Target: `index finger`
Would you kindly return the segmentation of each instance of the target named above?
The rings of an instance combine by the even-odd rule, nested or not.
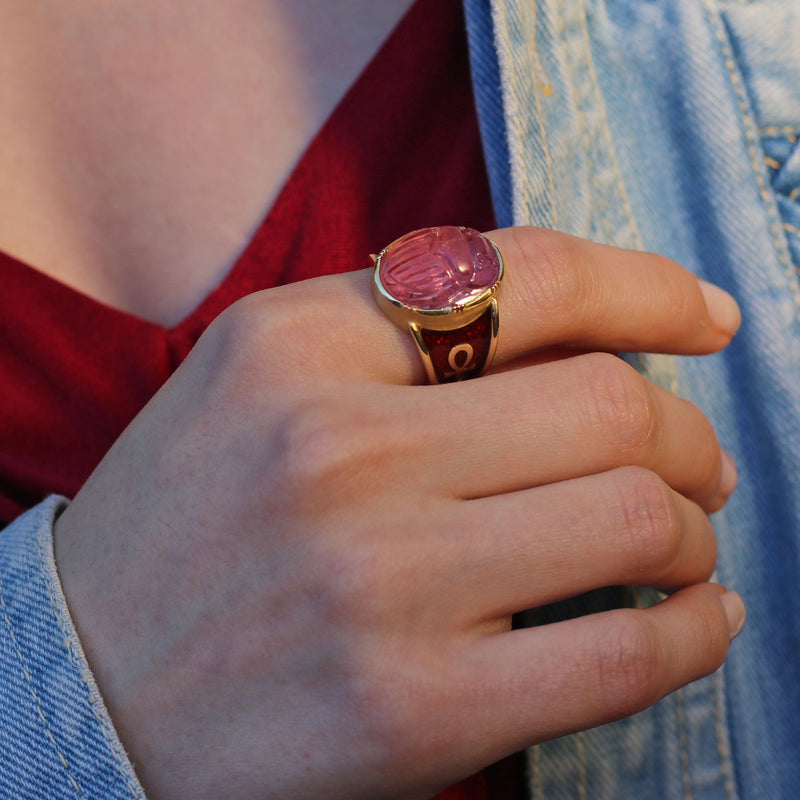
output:
[[[692,273],[666,257],[598,244],[549,230],[529,227],[498,230],[486,235],[499,246],[505,263],[505,276],[498,298],[500,318],[498,347],[493,364],[498,367],[536,350],[557,345],[614,351],[670,352],[678,354],[705,354],[725,347],[739,326],[740,318],[737,302],[723,290],[698,280]],[[280,337],[280,358],[286,359],[285,368],[315,377],[362,378],[396,384],[424,383],[425,373],[409,332],[397,328],[378,309],[371,292],[371,269],[314,279],[268,291],[270,338]]]
[[[742,321],[736,301],[720,288],[699,280],[690,272],[667,257],[604,245],[551,231],[532,228],[511,228],[487,234],[499,247],[510,267],[503,291],[503,338],[498,347],[497,362],[501,363],[543,346],[562,345],[619,351],[663,352],[698,355],[717,351],[727,345]]]

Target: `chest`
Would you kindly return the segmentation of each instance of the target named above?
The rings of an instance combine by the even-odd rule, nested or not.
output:
[[[0,173],[11,177],[0,189],[0,247],[98,299],[162,323],[175,322],[221,279],[273,200],[308,143],[412,1],[319,3],[314,0],[235,0],[222,4],[203,0],[190,4],[146,0],[142,3],[60,2],[30,3],[8,0],[0,5],[0,23],[9,44],[0,55]]]

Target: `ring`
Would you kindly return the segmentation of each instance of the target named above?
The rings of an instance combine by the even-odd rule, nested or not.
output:
[[[399,327],[410,331],[423,361],[429,383],[446,383],[478,377],[489,368],[496,348],[499,322],[497,296],[504,270],[502,255],[494,243],[474,229],[444,225],[415,231],[396,240],[375,256],[373,292],[380,309]]]

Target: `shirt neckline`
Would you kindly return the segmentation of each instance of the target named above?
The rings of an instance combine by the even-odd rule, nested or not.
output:
[[[123,323],[131,327],[181,339],[195,329],[202,321],[205,325],[228,305],[229,288],[241,281],[243,272],[252,267],[253,260],[249,256],[263,245],[269,221],[280,210],[309,161],[341,117],[346,115],[351,106],[358,103],[358,97],[369,76],[386,57],[392,45],[413,22],[422,0],[416,0],[394,28],[312,138],[294,166],[270,205],[262,215],[251,236],[235,258],[224,276],[186,315],[173,325],[164,325],[103,301],[39,269],[31,263],[0,250],[0,261],[5,261],[17,278],[34,291],[41,289],[60,295],[66,303],[82,313],[91,313],[113,319],[115,324]]]

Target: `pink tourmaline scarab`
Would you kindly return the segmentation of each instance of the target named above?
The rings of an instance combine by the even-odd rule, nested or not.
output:
[[[428,311],[463,306],[479,298],[496,285],[502,273],[501,261],[490,241],[476,230],[453,226],[427,228],[412,232],[394,242],[381,256],[379,267],[379,278],[385,292],[406,306]]]

